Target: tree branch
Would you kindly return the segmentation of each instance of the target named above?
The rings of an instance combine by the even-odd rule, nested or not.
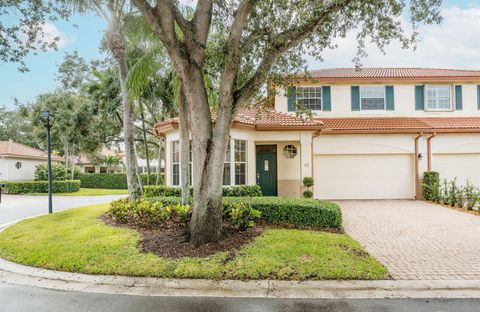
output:
[[[235,97],[239,107],[247,103],[253,95],[261,86],[267,77],[272,67],[281,55],[302,42],[314,33],[331,15],[348,6],[352,0],[347,0],[341,3],[336,1],[331,4],[320,13],[316,19],[312,19],[309,23],[299,26],[294,26],[287,30],[271,38],[270,43],[271,47],[262,60],[257,69],[250,79],[245,84],[245,85],[235,92]]]

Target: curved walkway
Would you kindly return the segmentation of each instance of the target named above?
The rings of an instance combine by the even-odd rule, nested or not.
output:
[[[386,266],[394,279],[411,280],[480,280],[480,216],[473,215],[448,208],[420,201],[406,200],[379,200],[377,201],[337,201],[342,209],[344,220],[343,224],[346,232],[361,243],[369,253]]]

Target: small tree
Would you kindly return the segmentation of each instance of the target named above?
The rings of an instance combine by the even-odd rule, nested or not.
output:
[[[308,189],[303,192],[303,196],[306,198],[311,198],[313,197],[313,193],[310,189],[314,184],[314,179],[311,177],[304,177],[303,181],[303,185]]]

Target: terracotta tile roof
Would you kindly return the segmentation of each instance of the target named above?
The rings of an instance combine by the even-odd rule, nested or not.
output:
[[[44,151],[27,146],[16,142],[10,141],[0,141],[0,156],[9,157],[27,158],[38,159],[47,159],[47,155]],[[52,160],[62,160],[62,158],[57,156],[52,156]]]
[[[480,70],[448,69],[426,68],[372,68],[364,67],[358,70],[355,68],[329,68],[310,71],[309,74],[314,78],[438,78],[451,77],[474,78],[480,78]]]
[[[270,109],[244,108],[246,109],[240,109],[234,119],[233,126],[247,127],[258,130],[319,130],[323,124],[322,120],[314,119],[305,119],[286,113],[280,112]],[[178,127],[178,118],[175,118],[156,123],[155,128],[158,134]]]
[[[324,126],[321,131],[324,132],[335,132],[339,133],[346,132],[352,133],[359,132],[423,132],[459,132],[463,131],[480,132],[480,117],[476,118],[475,117],[431,118],[394,117],[393,117],[353,117],[349,118],[319,118],[324,122]]]

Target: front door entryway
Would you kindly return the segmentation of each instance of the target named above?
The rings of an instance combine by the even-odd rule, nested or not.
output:
[[[257,177],[256,182],[261,187],[262,193],[266,196],[277,196],[277,145],[256,145],[256,173]]]

